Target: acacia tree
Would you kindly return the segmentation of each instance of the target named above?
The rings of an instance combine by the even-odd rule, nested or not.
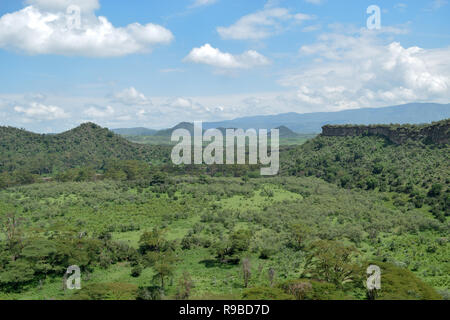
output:
[[[307,240],[310,236],[312,232],[310,227],[306,226],[307,225],[297,223],[290,226],[290,240],[293,247],[299,250],[304,248]]]
[[[332,283],[340,287],[345,283],[352,281],[357,274],[358,270],[358,266],[352,261],[358,252],[354,246],[348,246],[338,241],[318,240],[309,247],[305,268],[306,272],[310,273],[312,277]]]
[[[165,279],[173,276],[174,271],[175,267],[176,258],[172,251],[166,251],[168,252],[158,253],[156,260],[153,265],[153,269],[154,269],[156,273],[154,277],[155,281],[157,278],[160,282],[161,288],[164,289],[165,285]]]
[[[175,268],[175,264],[178,260],[173,251],[170,244],[163,236],[163,232],[160,230],[155,228],[150,232],[144,232],[141,237],[139,243],[139,250],[143,257],[145,267],[152,267],[156,273],[153,279],[160,282],[161,288],[165,288],[165,281],[167,278],[172,276]]]

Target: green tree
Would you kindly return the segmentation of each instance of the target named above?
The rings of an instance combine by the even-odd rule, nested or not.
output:
[[[148,232],[144,232],[141,236],[139,242],[139,251],[143,254],[144,254],[150,251],[154,251],[159,252],[164,251],[168,248],[168,244],[166,240],[164,238],[164,233],[161,229],[155,228],[152,231]]]
[[[175,264],[178,260],[174,253],[170,250],[162,253],[158,253],[152,267],[156,273],[153,280],[159,280],[161,288],[165,289],[165,279],[173,276],[175,269]]]
[[[332,283],[340,287],[347,282],[351,282],[358,273],[359,268],[353,261],[357,253],[357,251],[355,247],[351,245],[346,245],[338,241],[318,240],[311,245],[308,249],[308,254],[305,269],[312,277]]]

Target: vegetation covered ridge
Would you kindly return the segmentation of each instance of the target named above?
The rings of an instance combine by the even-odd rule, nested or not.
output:
[[[0,127],[0,172],[14,172],[20,170],[29,173],[42,175],[61,171],[89,164],[95,169],[100,169],[107,160],[115,159],[122,160],[140,160],[152,163],[168,158],[168,151],[158,146],[147,146],[133,143],[107,129],[92,123],[85,123],[71,130],[58,134],[38,134],[11,127]]]
[[[441,121],[429,124],[417,125],[401,125],[397,124],[383,125],[327,125],[322,128],[323,132],[322,133],[323,136],[351,136],[374,135],[382,136],[388,138],[392,143],[401,144],[405,143],[409,140],[422,141],[426,143],[444,144],[448,144],[450,131],[450,119],[446,119]]]

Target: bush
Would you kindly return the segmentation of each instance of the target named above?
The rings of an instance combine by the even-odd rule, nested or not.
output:
[[[420,279],[410,271],[393,265],[388,263],[373,262],[381,268],[382,273],[381,278],[381,288],[377,299],[384,300],[440,300],[442,298],[435,290]]]
[[[138,293],[138,287],[132,284],[120,283],[98,283],[94,284],[88,285],[77,292],[73,295],[72,299],[75,300],[136,300]]]
[[[139,287],[136,300],[162,300],[163,295],[164,291],[161,287],[157,286],[152,286],[148,287]]]
[[[265,287],[254,287],[256,288],[247,289],[243,291],[242,298],[245,300],[294,300],[294,296],[287,294],[280,289],[279,288]]]
[[[298,300],[347,300],[354,299],[343,291],[339,289],[333,284],[321,281],[300,279],[298,280],[290,280],[282,283],[277,286],[284,291],[284,292],[293,296]]]
[[[140,276],[143,270],[143,269],[141,265],[138,265],[134,266],[131,270],[131,276],[136,278]]]

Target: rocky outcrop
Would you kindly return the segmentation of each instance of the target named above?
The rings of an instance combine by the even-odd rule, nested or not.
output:
[[[449,144],[450,126],[450,119],[445,120],[425,125],[373,125],[367,126],[345,125],[328,125],[323,127],[322,136],[338,136],[342,137],[349,136],[363,136],[374,135],[386,137],[395,144],[402,144],[409,140],[422,141],[429,143],[442,144]]]

